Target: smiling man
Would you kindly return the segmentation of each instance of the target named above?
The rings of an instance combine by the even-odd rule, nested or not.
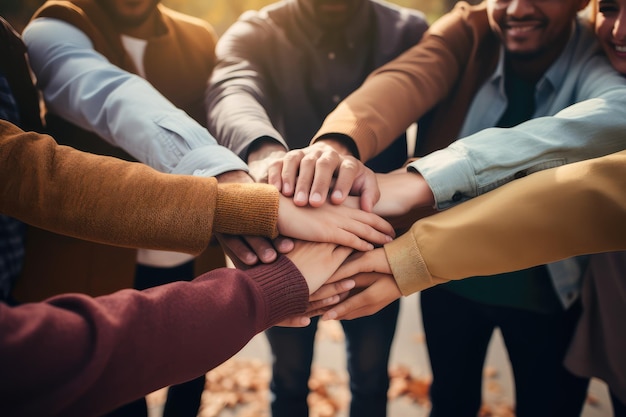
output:
[[[364,0],[289,0],[273,4],[259,11],[246,13],[221,36],[216,49],[217,61],[207,98],[209,128],[221,144],[230,148],[249,164],[251,175],[258,181],[265,181],[267,165],[290,150],[304,147],[327,115],[344,98],[360,85],[371,71],[396,57],[419,41],[427,26],[422,13],[378,1]],[[352,400],[350,410],[351,416],[386,416],[389,355],[395,328],[399,304],[395,303],[374,316],[358,320],[341,322],[346,333]],[[316,319],[305,329],[271,328],[266,333],[273,352],[272,411],[274,417],[308,416],[307,394],[317,323]],[[406,135],[398,133],[387,151],[367,164],[376,171],[385,172],[400,167],[407,158]]]

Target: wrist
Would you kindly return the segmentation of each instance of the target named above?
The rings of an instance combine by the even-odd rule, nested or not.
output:
[[[358,160],[359,156],[358,149],[354,141],[349,136],[341,134],[330,134],[321,137],[317,139],[315,143],[318,144],[328,146],[334,149],[338,153],[342,155],[348,155],[356,157]]]
[[[279,152],[284,154],[288,151],[280,142],[275,139],[268,136],[264,136],[257,139],[249,146],[246,160],[248,164],[260,160],[265,159],[274,153]]]

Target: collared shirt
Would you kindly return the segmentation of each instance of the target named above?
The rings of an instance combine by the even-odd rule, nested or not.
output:
[[[95,51],[92,43],[85,33],[73,26],[60,20],[48,18],[39,18],[30,22],[22,34],[27,47],[31,65],[36,74],[47,105],[56,114],[87,130],[93,131],[113,145],[122,148],[138,160],[162,172],[208,176],[213,176],[232,170],[247,170],[247,166],[229,150],[219,145],[206,129],[165,98],[149,83],[140,77],[123,70],[109,62],[105,57]]]
[[[334,109],[339,102],[358,87],[373,68],[371,60],[375,23],[371,3],[363,1],[344,30],[325,31],[315,23],[315,17],[311,15],[311,11],[302,6],[299,1],[293,4],[293,16],[302,32],[302,38],[310,41],[300,43],[308,70],[306,87],[310,89],[309,96],[320,115],[324,116]]]
[[[359,86],[371,71],[399,55],[417,42],[428,26],[422,13],[375,1],[364,1],[344,30],[326,33],[314,23],[314,18],[296,0],[275,3],[258,11],[247,12],[222,35],[216,47],[217,63],[207,95],[209,128],[219,141],[246,160],[250,144],[262,137],[275,139],[289,150],[307,146],[328,113],[342,100]],[[401,166],[406,155],[406,141],[404,137],[394,143],[388,152],[369,162],[373,169],[381,171]]]
[[[437,208],[445,209],[496,188],[501,185],[533,172],[604,155],[624,149],[626,141],[622,128],[617,128],[615,120],[620,113],[626,117],[626,98],[624,91],[626,79],[618,74],[599,50],[595,36],[585,23],[577,22],[571,39],[561,55],[538,82],[536,88],[536,106],[533,119],[504,131],[494,127],[506,107],[502,76],[503,64],[502,59],[496,71],[477,93],[470,109],[458,140],[446,148],[432,153],[410,164],[410,168],[419,171],[425,178],[434,194]],[[599,131],[603,132],[602,141],[595,140]],[[606,126],[616,126],[614,130]]]
[[[534,119],[522,124],[524,132],[517,128],[510,128],[506,135],[501,135],[501,130],[494,128],[507,106],[504,84],[504,54],[500,53],[500,62],[493,74],[478,91],[467,114],[460,136],[468,138],[412,163],[411,167],[418,170],[430,185],[439,207],[444,208],[495,188],[513,179],[540,170],[572,162],[572,158],[586,159],[585,151],[580,149],[580,142],[592,140],[599,125],[609,125],[612,121],[598,111],[606,102],[606,98],[611,98],[611,89],[616,85],[626,85],[604,57],[599,54],[594,34],[583,24],[576,22],[571,39],[560,56],[536,84]],[[576,300],[579,292],[582,265],[575,259],[567,259],[547,266],[562,304],[566,307]],[[626,143],[622,132],[615,132],[614,137],[602,137],[607,153],[614,151],[616,146],[623,148]],[[578,146],[576,156],[562,155],[565,149],[574,144]],[[542,141],[525,141],[524,136],[533,135],[546,139]],[[568,123],[568,119],[574,119],[577,123]],[[510,150],[506,153],[502,152],[504,147]]]

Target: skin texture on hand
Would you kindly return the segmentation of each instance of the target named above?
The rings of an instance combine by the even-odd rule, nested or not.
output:
[[[327,242],[346,246],[361,251],[373,250],[373,244],[381,245],[390,242],[395,235],[393,227],[378,215],[342,205],[325,204],[320,207],[297,207],[290,198],[281,196],[279,207],[278,222],[278,230],[281,235],[316,242]]]
[[[330,308],[321,308],[311,314],[323,313],[322,320],[338,319],[352,319],[374,314],[398,298],[402,295],[393,276],[383,248],[378,248],[372,251],[361,253],[354,253],[345,262],[321,288],[311,295],[310,301],[315,302],[339,295],[344,300]],[[346,279],[354,281],[354,288],[346,295],[342,287],[334,284],[338,284]],[[347,287],[352,283],[346,283]],[[313,308],[309,308],[310,313]]]
[[[344,246],[340,246],[330,243],[319,243],[300,241],[296,241],[293,250],[286,255],[300,271],[304,277],[308,285],[310,294],[318,290],[332,275],[337,270],[353,251],[352,249]],[[299,327],[307,326],[310,322],[309,317],[295,317],[279,324],[280,326]],[[317,303],[316,307],[321,308],[330,305],[339,300],[339,297],[327,297]],[[352,287],[353,283],[346,280],[340,285],[346,290]]]
[[[309,204],[314,207],[318,207],[325,203],[330,192],[330,201],[334,204],[341,204],[350,195],[359,195],[362,209],[369,212],[379,199],[380,194],[374,173],[360,161],[349,153],[349,149],[339,141],[331,140],[322,140],[302,149],[289,151],[282,160],[274,162],[268,169],[268,182],[276,186],[285,196],[292,197],[297,205],[302,206]]]

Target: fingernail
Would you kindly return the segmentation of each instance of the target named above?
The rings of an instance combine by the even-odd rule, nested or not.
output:
[[[295,198],[296,201],[301,202],[306,202],[306,196],[304,192],[299,192]]]
[[[347,280],[342,283],[342,288],[347,290],[351,289],[355,287],[356,283],[354,280]]]
[[[282,187],[282,192],[287,195],[291,193],[292,192],[292,188],[291,188],[290,184],[286,183],[284,183]]]
[[[392,237],[387,235],[386,238],[387,242],[391,242],[395,239]]]
[[[337,313],[335,311],[331,310],[324,314],[324,318],[328,320],[332,320],[336,318],[337,317]]]
[[[321,194],[319,193],[315,193],[311,195],[310,201],[315,202],[321,202],[322,200]]]
[[[342,192],[338,190],[336,191],[334,191],[332,195],[334,199],[341,199],[343,196]]]
[[[275,251],[271,249],[268,249],[264,251],[264,259],[267,261],[271,261],[276,257],[276,253]]]

